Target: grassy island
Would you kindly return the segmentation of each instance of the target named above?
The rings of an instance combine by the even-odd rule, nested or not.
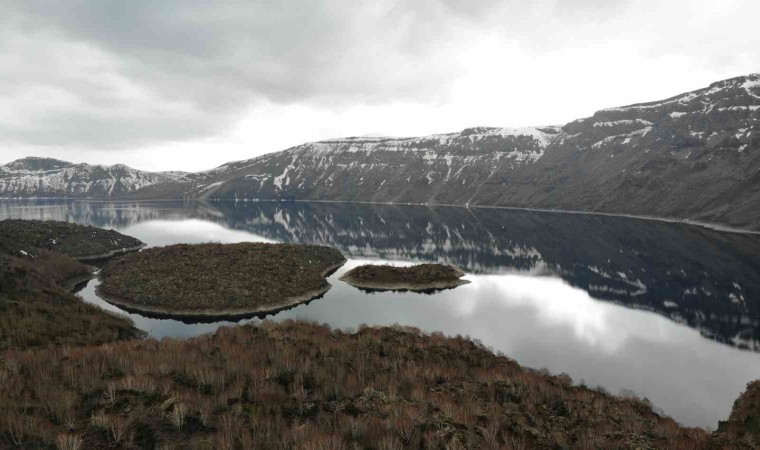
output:
[[[465,274],[459,269],[452,266],[440,264],[422,264],[406,267],[399,267],[387,265],[379,265],[369,264],[356,267],[343,275],[340,279],[358,288],[369,290],[385,290],[426,292],[453,288],[470,282],[461,278]]]
[[[188,245],[182,244],[150,249],[119,258],[104,268],[99,292],[105,300],[128,309],[150,314],[177,317],[213,317],[243,316],[280,310],[322,295],[331,287],[324,277],[345,263],[345,259],[340,252],[330,247],[307,245],[285,244],[241,243],[237,244],[208,244]]]

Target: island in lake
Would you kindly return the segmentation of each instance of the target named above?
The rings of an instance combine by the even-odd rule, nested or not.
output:
[[[426,263],[407,267],[369,264],[359,266],[345,273],[340,279],[353,286],[368,291],[399,291],[432,292],[445,289],[451,289],[470,282],[461,279],[466,273],[453,266],[441,264]]]
[[[272,312],[297,305],[323,295],[331,286],[324,278],[344,264],[346,260],[340,252],[330,247],[310,245],[253,243],[221,244],[183,244],[153,248],[119,258],[106,266],[101,273],[102,284],[98,288],[98,293],[107,301],[125,309],[149,314],[176,318],[229,317],[242,317]]]

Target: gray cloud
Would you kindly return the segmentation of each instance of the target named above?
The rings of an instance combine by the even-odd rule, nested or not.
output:
[[[475,32],[494,32],[537,50],[560,47],[571,36],[553,31],[556,23],[575,24],[602,22],[633,7],[634,0],[543,0],[539,2],[443,0],[375,0],[287,2],[268,0],[211,3],[199,0],[114,0],[92,1],[2,0],[0,27],[0,111],[0,141],[28,144],[99,148],[124,148],[169,141],[183,141],[225,132],[246,109],[259,103],[304,104],[335,108],[345,105],[386,103],[397,101],[444,102],[463,64],[449,53]]]
[[[4,2],[0,43],[14,63],[6,65],[0,85],[0,95],[4,101],[18,101],[19,86],[31,95],[53,89],[72,97],[72,105],[64,111],[46,104],[37,111],[29,108],[26,126],[1,124],[2,139],[17,139],[27,143],[66,145],[129,146],[165,140],[180,140],[221,132],[248,105],[263,100],[279,103],[314,102],[337,105],[347,102],[377,103],[397,99],[435,101],[444,93],[456,70],[435,48],[453,18],[446,16],[448,6],[432,2],[409,9],[403,4],[379,5],[372,1],[332,2],[228,2],[210,7],[208,2],[179,0],[156,1],[144,0],[95,2],[80,0],[62,2],[25,0]],[[93,68],[99,78],[78,78],[93,65],[93,60],[101,62]],[[123,90],[140,90],[141,96],[123,97]],[[64,56],[83,46],[92,51]],[[466,14],[485,11],[484,5]],[[54,60],[43,60],[56,52]],[[461,4],[450,9],[461,11]],[[23,35],[22,43],[13,41]]]

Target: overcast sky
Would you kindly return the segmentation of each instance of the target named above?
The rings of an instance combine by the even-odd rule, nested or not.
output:
[[[198,0],[68,0],[64,1],[0,0],[0,164],[29,155],[54,157],[75,162],[122,163],[148,170],[200,170],[319,139],[370,134],[406,136],[455,131],[471,126],[520,126],[562,124],[606,107],[659,99],[706,86],[713,81],[760,71],[760,34],[758,30],[759,0],[557,0],[511,1],[438,0],[321,0],[290,2],[262,0],[216,3]]]

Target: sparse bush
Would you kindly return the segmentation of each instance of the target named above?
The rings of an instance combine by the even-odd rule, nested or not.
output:
[[[172,422],[177,429],[181,429],[184,425],[185,417],[185,406],[181,403],[176,403],[173,408],[170,416]]]
[[[62,434],[57,437],[56,442],[56,447],[60,450],[79,450],[82,446],[83,441],[81,437],[82,436],[70,434]]]

